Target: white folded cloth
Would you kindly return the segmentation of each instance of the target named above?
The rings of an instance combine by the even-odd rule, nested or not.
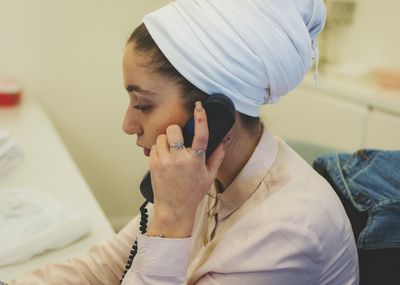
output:
[[[0,267],[29,259],[35,255],[51,249],[61,248],[69,244],[88,233],[90,228],[90,222],[87,218],[78,213],[68,210],[55,199],[44,193],[30,189],[0,189]]]
[[[20,162],[22,161],[23,155],[22,151],[20,149],[16,140],[11,137],[9,131],[5,130],[0,130],[0,178],[4,173],[8,171]]]

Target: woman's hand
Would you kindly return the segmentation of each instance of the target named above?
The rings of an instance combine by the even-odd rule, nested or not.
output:
[[[162,235],[166,237],[175,238],[187,237],[191,236],[195,213],[200,202],[209,190],[216,176],[225,154],[222,142],[206,162],[205,156],[205,152],[198,152],[196,155],[195,151],[207,149],[208,138],[209,134],[206,114],[200,102],[196,102],[196,107],[194,113],[195,131],[192,148],[183,148],[179,149],[173,146],[179,144],[183,144],[183,137],[181,129],[178,125],[172,125],[167,128],[166,133],[158,136],[156,145],[153,145],[150,156],[150,169],[154,194],[154,218],[149,228],[149,236],[155,236]]]

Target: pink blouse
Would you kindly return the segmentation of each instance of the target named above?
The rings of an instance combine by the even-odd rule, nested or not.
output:
[[[265,130],[261,139],[251,158],[232,183],[221,195],[217,195],[216,186],[213,186],[209,193],[198,206],[192,237],[185,239],[175,239],[148,237],[138,234],[138,216],[111,240],[101,245],[93,247],[85,258],[71,259],[62,264],[49,264],[12,281],[10,285],[25,284],[33,285],[46,284],[108,284],[118,284],[132,244],[137,236],[139,249],[131,268],[124,278],[123,285],[168,284],[180,285],[187,284],[244,285],[242,284],[317,285],[329,284],[336,285],[359,284],[357,251],[351,227],[340,200],[327,182],[322,178],[297,154],[281,139],[273,137]]]

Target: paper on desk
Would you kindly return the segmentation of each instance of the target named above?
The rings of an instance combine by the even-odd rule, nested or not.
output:
[[[29,259],[33,256],[47,250],[61,248],[71,243],[89,232],[90,224],[88,219],[78,213],[66,210],[65,207],[53,198],[44,193],[29,189],[0,189],[0,267]]]
[[[12,168],[22,160],[23,156],[22,152],[19,147],[16,141],[12,138],[7,130],[0,130],[0,178],[6,172]]]

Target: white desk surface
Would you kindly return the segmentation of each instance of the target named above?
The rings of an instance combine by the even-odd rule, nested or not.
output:
[[[24,99],[18,107],[0,107],[0,129],[8,129],[12,137],[17,140],[25,156],[23,161],[0,179],[0,188],[31,188],[48,193],[59,201],[69,209],[76,210],[88,216],[92,223],[91,234],[62,249],[46,252],[27,261],[15,265],[0,267],[0,281],[8,281],[14,277],[31,270],[44,263],[62,261],[71,256],[83,255],[89,249],[91,245],[105,241],[113,235],[113,230],[80,172],[41,106],[33,100]]]

